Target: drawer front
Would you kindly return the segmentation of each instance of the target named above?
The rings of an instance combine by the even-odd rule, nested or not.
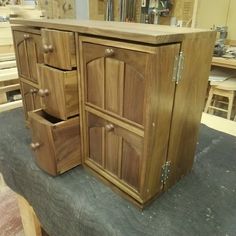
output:
[[[43,112],[30,112],[29,115],[30,126],[32,133],[32,141],[31,146],[35,154],[36,160],[37,165],[42,169],[48,173],[52,175],[56,175],[57,171],[55,157],[53,139],[51,129],[51,123],[44,117],[43,116]]]
[[[36,67],[37,63],[43,63],[43,56],[41,39],[41,35],[25,32],[17,31],[13,31],[14,40],[15,44],[15,48],[17,63],[18,70],[19,76],[32,81],[33,82],[37,83],[38,82],[37,75],[37,69]]]
[[[28,119],[28,112],[31,111],[41,108],[41,103],[40,98],[38,95],[38,88],[36,88],[32,86],[29,84],[25,83],[21,81],[21,92],[23,100],[24,108],[26,119]]]
[[[145,79],[147,67],[148,53],[132,50],[120,48],[113,46],[114,43],[111,41],[109,46],[86,42],[82,42],[85,88],[85,100],[88,105],[91,105],[119,116],[143,126],[145,87]]]
[[[61,31],[55,30],[42,29],[41,31],[42,35],[42,43],[44,55],[44,63],[51,66],[61,69],[70,70],[74,67],[76,67],[76,59],[75,42],[75,38],[74,33],[70,32]]]
[[[111,175],[111,178],[118,180],[139,192],[140,186],[140,176],[143,147],[143,138],[117,125],[97,116],[87,112],[87,146],[86,160],[90,162],[91,161]]]
[[[78,116],[66,121],[62,121],[56,118],[49,115],[42,110],[37,110],[29,113],[30,121],[30,125],[32,132],[32,141],[31,146],[36,156],[36,161],[40,168],[52,175],[56,175],[64,172],[76,166],[81,163],[80,137],[79,120]]]
[[[42,104],[45,111],[51,115],[64,120],[79,113],[78,108],[79,110],[78,99],[78,88],[77,71],[63,71],[43,65],[38,65],[39,78],[40,84],[39,94],[42,98]]]

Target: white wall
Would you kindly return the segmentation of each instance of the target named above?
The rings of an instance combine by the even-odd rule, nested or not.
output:
[[[84,20],[88,20],[89,18],[89,0],[75,0],[76,8],[76,18],[79,19]]]

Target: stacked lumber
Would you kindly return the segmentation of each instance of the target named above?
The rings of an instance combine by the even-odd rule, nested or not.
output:
[[[16,65],[15,57],[14,53],[10,53],[6,54],[0,54],[0,112],[1,112],[19,107],[23,106],[22,105],[21,97],[20,92],[20,87],[17,70]]]

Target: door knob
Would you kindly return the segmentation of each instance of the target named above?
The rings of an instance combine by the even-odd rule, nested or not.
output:
[[[39,91],[36,89],[30,89],[30,93],[33,94],[35,94]]]
[[[114,51],[114,50],[110,48],[106,48],[108,49],[105,49],[105,55],[106,57],[113,56],[115,52]]]
[[[109,132],[113,131],[114,129],[114,125],[112,124],[109,124],[105,125],[105,130]]]
[[[30,37],[30,35],[28,34],[24,34],[24,39],[29,39]]]
[[[49,90],[47,89],[39,89],[38,94],[40,97],[44,97],[49,95]]]
[[[41,145],[37,142],[35,143],[31,143],[31,145],[30,145],[33,151],[37,150],[40,146]]]
[[[43,52],[47,54],[47,53],[52,52],[53,52],[53,46],[51,45],[45,45],[47,44],[43,45]]]

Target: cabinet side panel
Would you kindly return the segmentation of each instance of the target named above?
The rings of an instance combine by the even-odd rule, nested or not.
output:
[[[187,39],[183,42],[181,50],[184,54],[184,67],[181,80],[177,86],[171,127],[171,131],[168,155],[168,161],[171,161],[171,172],[166,186],[165,187],[166,189],[174,184],[179,179],[191,170],[193,163],[200,121],[205,99],[212,56],[213,48],[215,40],[215,33],[213,32],[208,34],[208,37],[199,35],[195,38]]]
[[[157,54],[154,56],[149,56],[149,59],[146,74],[147,82],[146,99],[145,103],[146,105],[145,128],[144,162],[142,171],[141,184],[143,198],[147,200],[160,193],[164,189],[160,179],[161,175],[161,166],[165,163],[167,156],[170,128],[174,98],[175,88],[175,83],[172,79],[173,75],[173,70],[175,61],[175,57],[179,55],[180,44],[171,44],[173,45],[162,46],[157,48]]]

